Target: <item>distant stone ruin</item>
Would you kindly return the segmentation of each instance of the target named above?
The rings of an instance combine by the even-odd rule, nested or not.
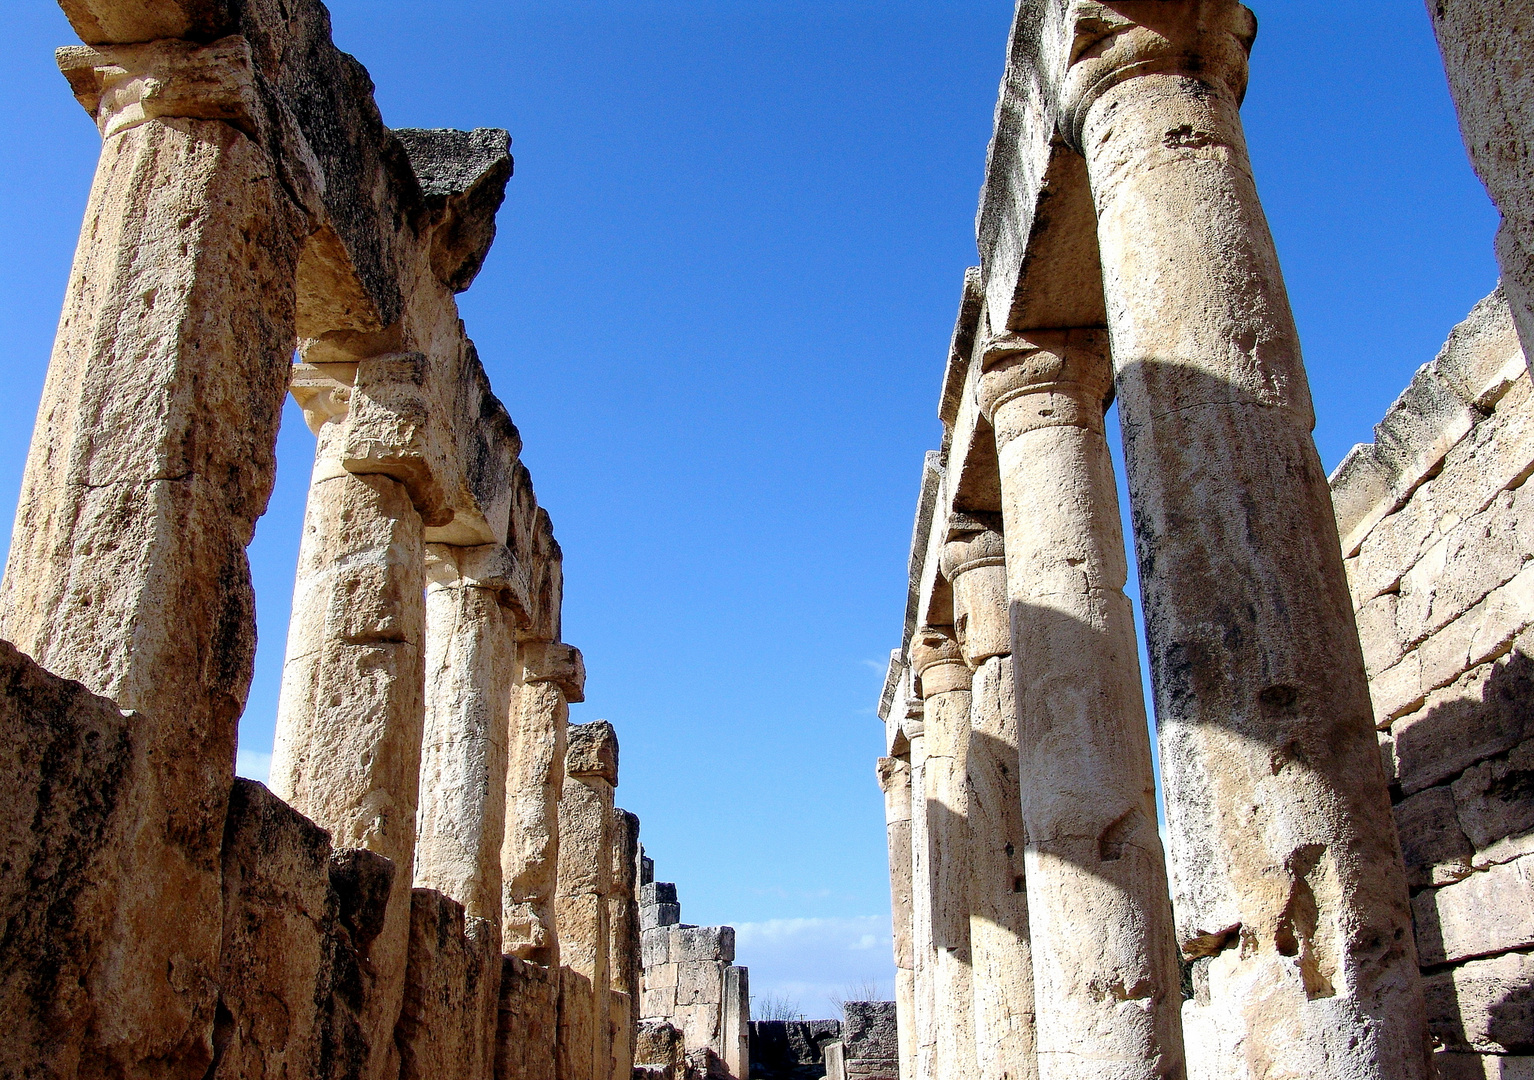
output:
[[[906,620],[881,701],[888,749],[878,768],[888,823],[902,1076],[912,1080],[1137,1078],[1415,1080],[1534,1076],[1534,771],[1533,539],[1521,500],[1534,463],[1528,363],[1534,278],[1534,9],[1525,3],[1429,2],[1473,161],[1505,216],[1497,248],[1505,278],[1328,483],[1310,435],[1314,417],[1297,334],[1245,146],[1240,114],[1257,20],[1235,0],[1024,1],[1017,8],[978,220],[981,266],[968,272],[939,397],[942,448],[927,455],[911,553]],[[1157,725],[1169,858],[1164,857],[1106,409],[1116,402],[1122,431]]]

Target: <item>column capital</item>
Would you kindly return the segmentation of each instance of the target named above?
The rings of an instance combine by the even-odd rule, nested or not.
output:
[[[564,692],[567,702],[575,703],[584,702],[584,684],[586,675],[583,658],[578,649],[560,642],[525,641],[519,644],[519,662],[522,668],[522,683],[554,683]]]
[[[160,40],[139,44],[103,46],[67,46],[56,51],[56,59],[76,98],[94,118],[104,140],[159,117],[226,121],[254,138],[258,135],[263,111],[258,94],[250,45],[243,37],[231,36],[206,45],[180,40]]]
[[[966,663],[960,646],[954,638],[945,632],[932,627],[924,627],[918,631],[910,646],[910,657],[914,677],[913,684],[918,695],[924,700],[940,694],[956,691],[968,691],[971,687],[972,673]]]
[[[1005,567],[1004,539],[1000,531],[976,521],[974,531],[965,531],[944,545],[941,552],[940,564],[943,575],[949,582],[954,582],[961,576],[971,571],[987,567]]]
[[[1043,427],[1072,426],[1103,432],[1104,404],[1113,386],[1113,372],[1107,331],[1100,328],[1014,332],[995,337],[984,349],[977,398],[982,412],[995,428],[998,449],[1025,432]]]
[[[1061,93],[1059,129],[1067,143],[1081,152],[1086,118],[1093,105],[1113,87],[1135,76],[1155,74],[1184,76],[1228,92],[1238,104],[1245,95],[1250,50],[1256,35],[1257,21],[1252,12],[1236,0],[1120,0],[1111,5],[1093,0],[1077,0],[1073,14],[1071,61]]]
[[[518,628],[530,627],[531,620],[528,612],[531,576],[527,568],[505,544],[467,546],[427,544],[427,578],[429,586],[444,589],[478,588],[493,592],[499,605],[510,613],[513,625]]]
[[[330,421],[344,422],[349,412],[357,367],[356,363],[314,363],[300,362],[293,365],[290,381],[290,390],[295,401],[303,411],[306,424],[314,434],[318,435],[322,427]]]

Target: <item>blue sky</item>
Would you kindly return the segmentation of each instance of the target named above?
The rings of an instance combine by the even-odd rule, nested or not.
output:
[[[524,436],[526,460],[566,553],[566,638],[587,655],[589,696],[574,720],[611,719],[623,740],[620,802],[638,815],[661,878],[678,882],[687,922],[736,924],[756,993],[788,992],[815,1016],[848,984],[890,977],[882,802],[872,771],[883,737],[873,711],[888,651],[898,643],[906,552],[923,450],[937,446],[936,396],[964,268],[976,262],[972,223],[1012,5],[1006,0],[565,0],[561,2],[346,0],[332,4],[337,42],[369,66],[389,125],[509,128],[517,163],[494,252],[461,308],[493,380]],[[1494,280],[1494,212],[1467,165],[1422,5],[1341,0],[1274,0],[1254,5],[1262,21],[1245,115],[1256,169],[1304,338],[1325,464],[1340,461]],[[17,0],[0,8],[0,58],[8,75],[8,107],[0,116],[0,336],[8,412],[0,431],[0,517],[13,513],[28,438],[99,140],[52,64],[51,49],[74,40],[57,8],[41,0]],[[242,734],[244,771],[261,774],[272,722],[312,438],[290,407],[281,438],[278,489],[252,549],[262,634],[257,677]]]

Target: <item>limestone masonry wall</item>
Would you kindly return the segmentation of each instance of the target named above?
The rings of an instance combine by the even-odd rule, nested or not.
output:
[[[1422,368],[1377,428],[1375,442],[1356,447],[1332,478],[1348,574],[1408,878],[1431,1032],[1444,1050],[1438,1060],[1443,1080],[1534,1075],[1534,852],[1534,494],[1527,481],[1534,472],[1534,397],[1511,311],[1499,288],[1454,329],[1438,358]]]

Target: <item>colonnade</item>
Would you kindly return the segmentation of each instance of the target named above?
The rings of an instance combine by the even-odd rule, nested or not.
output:
[[[1293,319],[1251,172],[1239,116],[1256,20],[1235,0],[1171,0],[1074,7],[1062,28],[1019,15],[979,226],[984,265],[969,278],[943,390],[944,452],[930,459],[913,549],[911,603],[883,702],[890,756],[879,766],[889,820],[904,1076],[911,1078],[1370,1077],[1395,1080],[1433,1075],[1406,890],[1325,475],[1309,432],[1314,420]],[[1104,420],[1118,403],[1157,717],[1170,861],[1163,855],[1118,492]]]
[[[330,44],[328,12],[312,0],[272,6],[70,0],[62,5],[86,44],[59,50],[60,65],[104,141],[36,430],[0,601],[0,634],[55,676],[77,679],[124,710],[133,768],[107,811],[124,816],[109,878],[59,886],[96,951],[56,988],[79,982],[92,1019],[49,1036],[84,1073],[213,1076],[234,1032],[279,1031],[259,1053],[296,1062],[322,1052],[358,1077],[489,1074],[504,1054],[498,1011],[513,1010],[560,1080],[628,1080],[637,985],[637,819],[614,806],[618,745],[610,724],[569,726],[568,705],[584,698],[581,654],[560,640],[561,553],[520,458],[521,441],[460,322],[456,300],[482,266],[511,168],[505,131],[390,131],[381,124],[365,72]],[[245,841],[304,851],[305,862],[225,849],[238,723],[252,675],[255,602],[245,552],[273,486],[278,419],[290,390],[316,437],[269,782],[286,807],[262,793],[236,799]],[[281,912],[247,933],[223,884],[224,862],[272,876],[249,887]]]

